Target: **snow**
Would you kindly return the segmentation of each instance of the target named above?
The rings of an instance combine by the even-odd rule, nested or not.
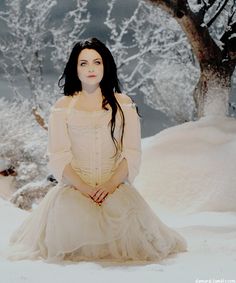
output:
[[[217,85],[217,81],[214,81],[210,82],[209,80],[208,85],[208,90],[206,95],[206,99],[204,107],[204,116],[215,115],[213,116],[218,116],[220,115],[225,116],[228,112],[229,91],[230,90],[226,87],[218,87]]]
[[[236,150],[236,123],[235,118],[211,116],[207,116],[198,121],[185,123],[165,130],[154,136],[143,140],[143,157],[140,175],[136,178],[137,186],[145,198],[150,202],[154,202],[162,205],[165,209],[173,211],[181,211],[186,213],[202,211],[206,210],[211,211],[236,211],[236,176],[235,172]]]
[[[15,180],[13,176],[6,176],[0,175],[0,197],[4,198],[2,199],[7,199],[16,191],[15,186]]]
[[[27,260],[11,262],[5,259],[1,255],[10,235],[29,213],[15,207],[5,200],[0,199],[0,224],[1,228],[0,249],[0,283],[7,283],[47,283],[55,282],[60,283],[99,282],[130,282],[167,283],[171,282],[192,283],[203,283],[236,282],[236,179],[235,175],[236,153],[236,122],[233,118],[209,116],[194,122],[190,122],[167,129],[154,136],[142,140],[143,152],[141,171],[135,182],[135,186],[145,198],[162,221],[175,229],[184,236],[188,244],[188,251],[170,257],[158,263],[144,263],[138,262],[118,264],[106,262],[82,262],[76,263],[66,262],[58,264]]]
[[[228,38],[231,39],[232,39],[236,37],[236,33],[235,33],[231,34],[232,35]]]

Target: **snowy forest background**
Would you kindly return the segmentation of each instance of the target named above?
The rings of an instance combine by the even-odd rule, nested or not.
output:
[[[57,82],[73,45],[77,40],[95,36],[102,40],[109,46],[116,60],[120,79],[124,92],[130,95],[138,105],[142,116],[142,138],[151,136],[166,128],[196,119],[193,92],[200,74],[198,61],[195,57],[185,34],[174,18],[158,7],[153,8],[147,1],[123,1],[119,0],[103,1],[82,0],[78,1],[46,0],[39,2],[35,0],[0,0],[0,24],[1,28],[0,53],[0,118],[0,134],[1,140],[0,157],[9,160],[17,169],[18,174],[16,178],[18,188],[42,179],[49,173],[46,167],[47,120],[50,107],[61,94],[57,86]],[[227,15],[222,15],[210,31],[216,43],[225,27]],[[229,115],[235,117],[234,103],[236,95],[236,77],[235,72],[232,78],[232,84],[229,108]],[[192,10],[201,8],[196,1],[190,1]]]
[[[16,168],[17,176],[0,176],[0,281],[6,283],[20,282],[39,283],[46,282],[77,283],[79,278],[86,282],[151,282],[179,282],[188,283],[213,282],[236,283],[236,177],[235,173],[236,153],[236,72],[233,73],[229,99],[223,83],[211,89],[213,98],[218,96],[227,102],[227,116],[223,105],[212,104],[203,117],[197,117],[193,91],[202,73],[200,58],[194,55],[186,35],[171,14],[160,8],[151,6],[150,2],[162,3],[162,8],[173,3],[187,3],[183,0],[152,0],[148,1],[128,0],[67,0],[0,0],[0,168],[2,159],[7,160]],[[133,265],[90,262],[67,263],[61,265],[29,260],[13,262],[6,259],[4,253],[11,234],[31,213],[49,190],[55,185],[46,178],[50,173],[46,167],[47,121],[50,107],[60,95],[57,82],[75,40],[95,36],[107,43],[115,57],[124,92],[130,95],[138,105],[142,118],[142,163],[140,172],[135,181],[134,186],[164,223],[176,229],[188,242],[188,251],[166,259],[158,263],[140,265],[135,261]],[[189,0],[190,8],[196,12],[203,11],[205,23],[210,25],[209,30],[215,44],[222,47],[221,37],[228,28],[231,13],[236,29],[236,0]],[[181,23],[183,9],[181,5],[176,18]],[[220,10],[220,16],[211,24],[211,19]],[[7,191],[14,179],[15,183],[14,191]],[[231,38],[235,43],[235,30],[231,30]],[[206,76],[206,83],[212,78]],[[7,194],[4,200],[4,189]],[[208,8],[213,4],[214,8]]]

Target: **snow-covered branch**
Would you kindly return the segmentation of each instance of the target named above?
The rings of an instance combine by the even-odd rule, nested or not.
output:
[[[168,14],[164,13],[159,9],[155,9],[149,4],[144,1],[139,1],[132,15],[127,19],[123,19],[120,25],[117,25],[113,10],[118,2],[114,0],[108,2],[108,10],[105,22],[106,26],[110,29],[110,41],[108,41],[108,45],[115,57],[117,64],[120,79],[125,91],[131,95],[136,94],[144,95],[146,103],[155,109],[164,110],[166,114],[176,121],[180,121],[179,116],[175,117],[174,105],[168,107],[168,103],[163,102],[161,99],[156,99],[156,97],[161,95],[157,90],[155,86],[158,81],[156,75],[162,68],[165,64],[165,61],[168,60],[170,65],[181,64],[185,64],[190,62],[195,63],[191,50],[186,38],[179,27]],[[186,109],[182,108],[186,114],[181,114],[185,121],[191,119],[192,104],[185,104]],[[190,83],[186,82],[189,97],[191,97],[191,91],[194,84],[191,80]],[[177,99],[179,99],[178,103],[183,104],[181,94],[176,94]],[[168,99],[168,92],[165,92],[166,102]],[[154,87],[147,87],[152,85]]]
[[[67,59],[68,53],[76,40],[81,37],[85,26],[89,21],[89,15],[87,11],[87,6],[88,0],[77,0],[74,9],[66,13],[61,25],[53,27],[53,23],[50,18],[57,3],[57,0],[47,0],[43,1],[31,0],[5,0],[6,10],[0,12],[0,20],[4,22],[8,30],[9,38],[0,40],[0,51],[3,57],[2,62],[4,67],[2,67],[12,86],[17,84],[18,79],[24,80],[29,89],[32,105],[38,107],[40,111],[44,111],[39,102],[39,97],[42,92],[48,91],[48,85],[45,84],[45,64],[46,56],[51,57],[54,67],[61,70],[61,66]],[[52,84],[50,92],[54,93]]]
[[[32,179],[41,179],[42,174],[46,174],[47,168],[45,167],[46,163],[46,159],[44,157],[46,150],[46,131],[40,128],[40,127],[33,118],[31,112],[31,104],[29,100],[9,102],[2,98],[0,100],[0,133],[1,139],[0,156],[4,159],[9,160],[11,164],[15,166],[18,173],[17,177],[17,188],[26,183],[34,180]]]
[[[76,0],[76,6],[73,10],[68,12],[65,16],[60,26],[54,27],[51,29],[53,41],[52,46],[53,49],[51,59],[56,69],[61,72],[62,71],[61,66],[65,64],[68,59],[69,54],[73,45],[78,39],[82,39],[83,32],[85,31],[85,26],[89,23],[90,19],[90,15],[87,9],[88,0]]]

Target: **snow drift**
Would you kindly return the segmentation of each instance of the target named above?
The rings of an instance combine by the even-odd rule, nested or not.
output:
[[[141,171],[136,180],[137,187],[146,199],[162,206],[169,210],[186,212],[203,211],[236,211],[236,176],[235,172],[236,160],[236,122],[234,118],[224,117],[210,116],[202,118],[198,121],[188,122],[165,130],[152,137],[147,138],[143,140],[143,151]]]

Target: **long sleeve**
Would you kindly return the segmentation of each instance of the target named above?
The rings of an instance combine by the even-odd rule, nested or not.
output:
[[[66,117],[67,113],[66,109],[60,108],[56,108],[52,107],[49,117],[48,128],[48,136],[47,153],[49,160],[47,166],[59,183],[63,178],[63,171],[66,165],[70,163],[72,159],[71,145],[67,130]]]
[[[121,159],[125,158],[127,160],[128,166],[128,181],[132,184],[134,180],[137,175],[138,175],[141,163],[141,133],[140,120],[136,110],[135,105],[134,103],[130,103],[128,104],[121,104],[122,109],[125,117],[125,124],[123,142],[123,150],[121,154]]]

